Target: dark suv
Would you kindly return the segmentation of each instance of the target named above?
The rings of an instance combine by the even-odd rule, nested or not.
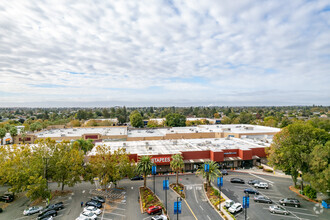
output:
[[[52,210],[52,209],[57,211],[63,209],[64,207],[63,202],[59,202],[51,205],[46,206],[46,209],[51,210]]]
[[[279,203],[284,206],[289,205],[289,206],[300,207],[300,203],[299,200],[292,198],[286,198],[279,200]]]
[[[256,189],[252,188],[246,188],[248,189],[244,189],[244,193],[252,194],[259,195],[259,193]]]
[[[0,197],[0,201],[8,203],[8,202],[12,202],[14,200],[14,196],[9,194],[1,196]]]
[[[55,210],[49,210],[49,211],[41,213],[42,214],[39,214],[37,219],[39,220],[52,216],[54,217],[57,216],[57,211]]]

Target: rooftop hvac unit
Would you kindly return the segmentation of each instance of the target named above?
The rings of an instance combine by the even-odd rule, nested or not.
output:
[[[65,134],[61,134],[61,137],[65,137]]]
[[[123,143],[123,146],[126,146],[126,143]]]
[[[177,140],[174,140],[173,143],[175,145],[177,145]]]
[[[145,145],[148,146],[150,144],[147,142],[145,142]]]
[[[152,151],[153,149],[150,145],[148,148],[149,151]]]
[[[194,132],[198,133],[198,131],[196,131]]]

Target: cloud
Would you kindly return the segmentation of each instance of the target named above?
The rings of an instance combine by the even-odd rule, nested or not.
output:
[[[329,105],[330,95],[330,27],[330,5],[328,1],[243,1],[239,3],[231,1],[146,1],[75,1],[71,0],[47,1],[36,0],[32,1],[17,0],[13,2],[2,2],[0,9],[0,106],[35,105],[49,106],[54,104],[69,105],[73,102],[88,106],[96,102],[108,105],[119,103],[128,103],[125,105],[175,105],[200,105],[204,103],[218,105],[275,105],[316,104]]]

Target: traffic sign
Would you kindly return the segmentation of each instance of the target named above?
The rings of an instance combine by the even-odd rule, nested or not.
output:
[[[248,196],[244,196],[243,199],[243,208],[249,208],[249,197]]]
[[[176,213],[181,214],[181,201],[177,201],[179,202],[174,202],[174,214],[178,214]]]
[[[221,186],[223,186],[223,177],[218,177],[217,179],[217,183],[218,187]]]
[[[163,190],[169,190],[169,180],[163,180]]]
[[[204,170],[205,172],[209,172],[209,164],[205,164],[204,166]]]
[[[152,166],[152,174],[155,175],[156,175],[156,166]]]

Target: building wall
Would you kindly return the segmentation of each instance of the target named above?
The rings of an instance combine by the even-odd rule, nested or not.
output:
[[[252,160],[252,150],[243,150],[239,149],[238,151],[238,155],[241,159],[246,160]]]
[[[27,144],[33,144],[37,138],[35,135],[31,134],[27,134],[25,138],[25,141],[24,142]],[[23,143],[23,142],[21,135],[18,135],[14,137],[14,143],[16,144]]]
[[[260,157],[266,157],[265,148],[250,148],[252,152],[252,154],[257,156]]]
[[[184,160],[195,159],[209,159],[210,157],[210,151],[208,150],[204,151],[190,151],[182,152],[182,157],[183,155]]]
[[[221,151],[217,152],[210,151],[210,159],[213,161],[220,162],[224,161],[224,152]]]
[[[168,133],[165,135],[165,139],[191,139],[208,138],[215,138],[215,134],[214,132],[212,133]]]

